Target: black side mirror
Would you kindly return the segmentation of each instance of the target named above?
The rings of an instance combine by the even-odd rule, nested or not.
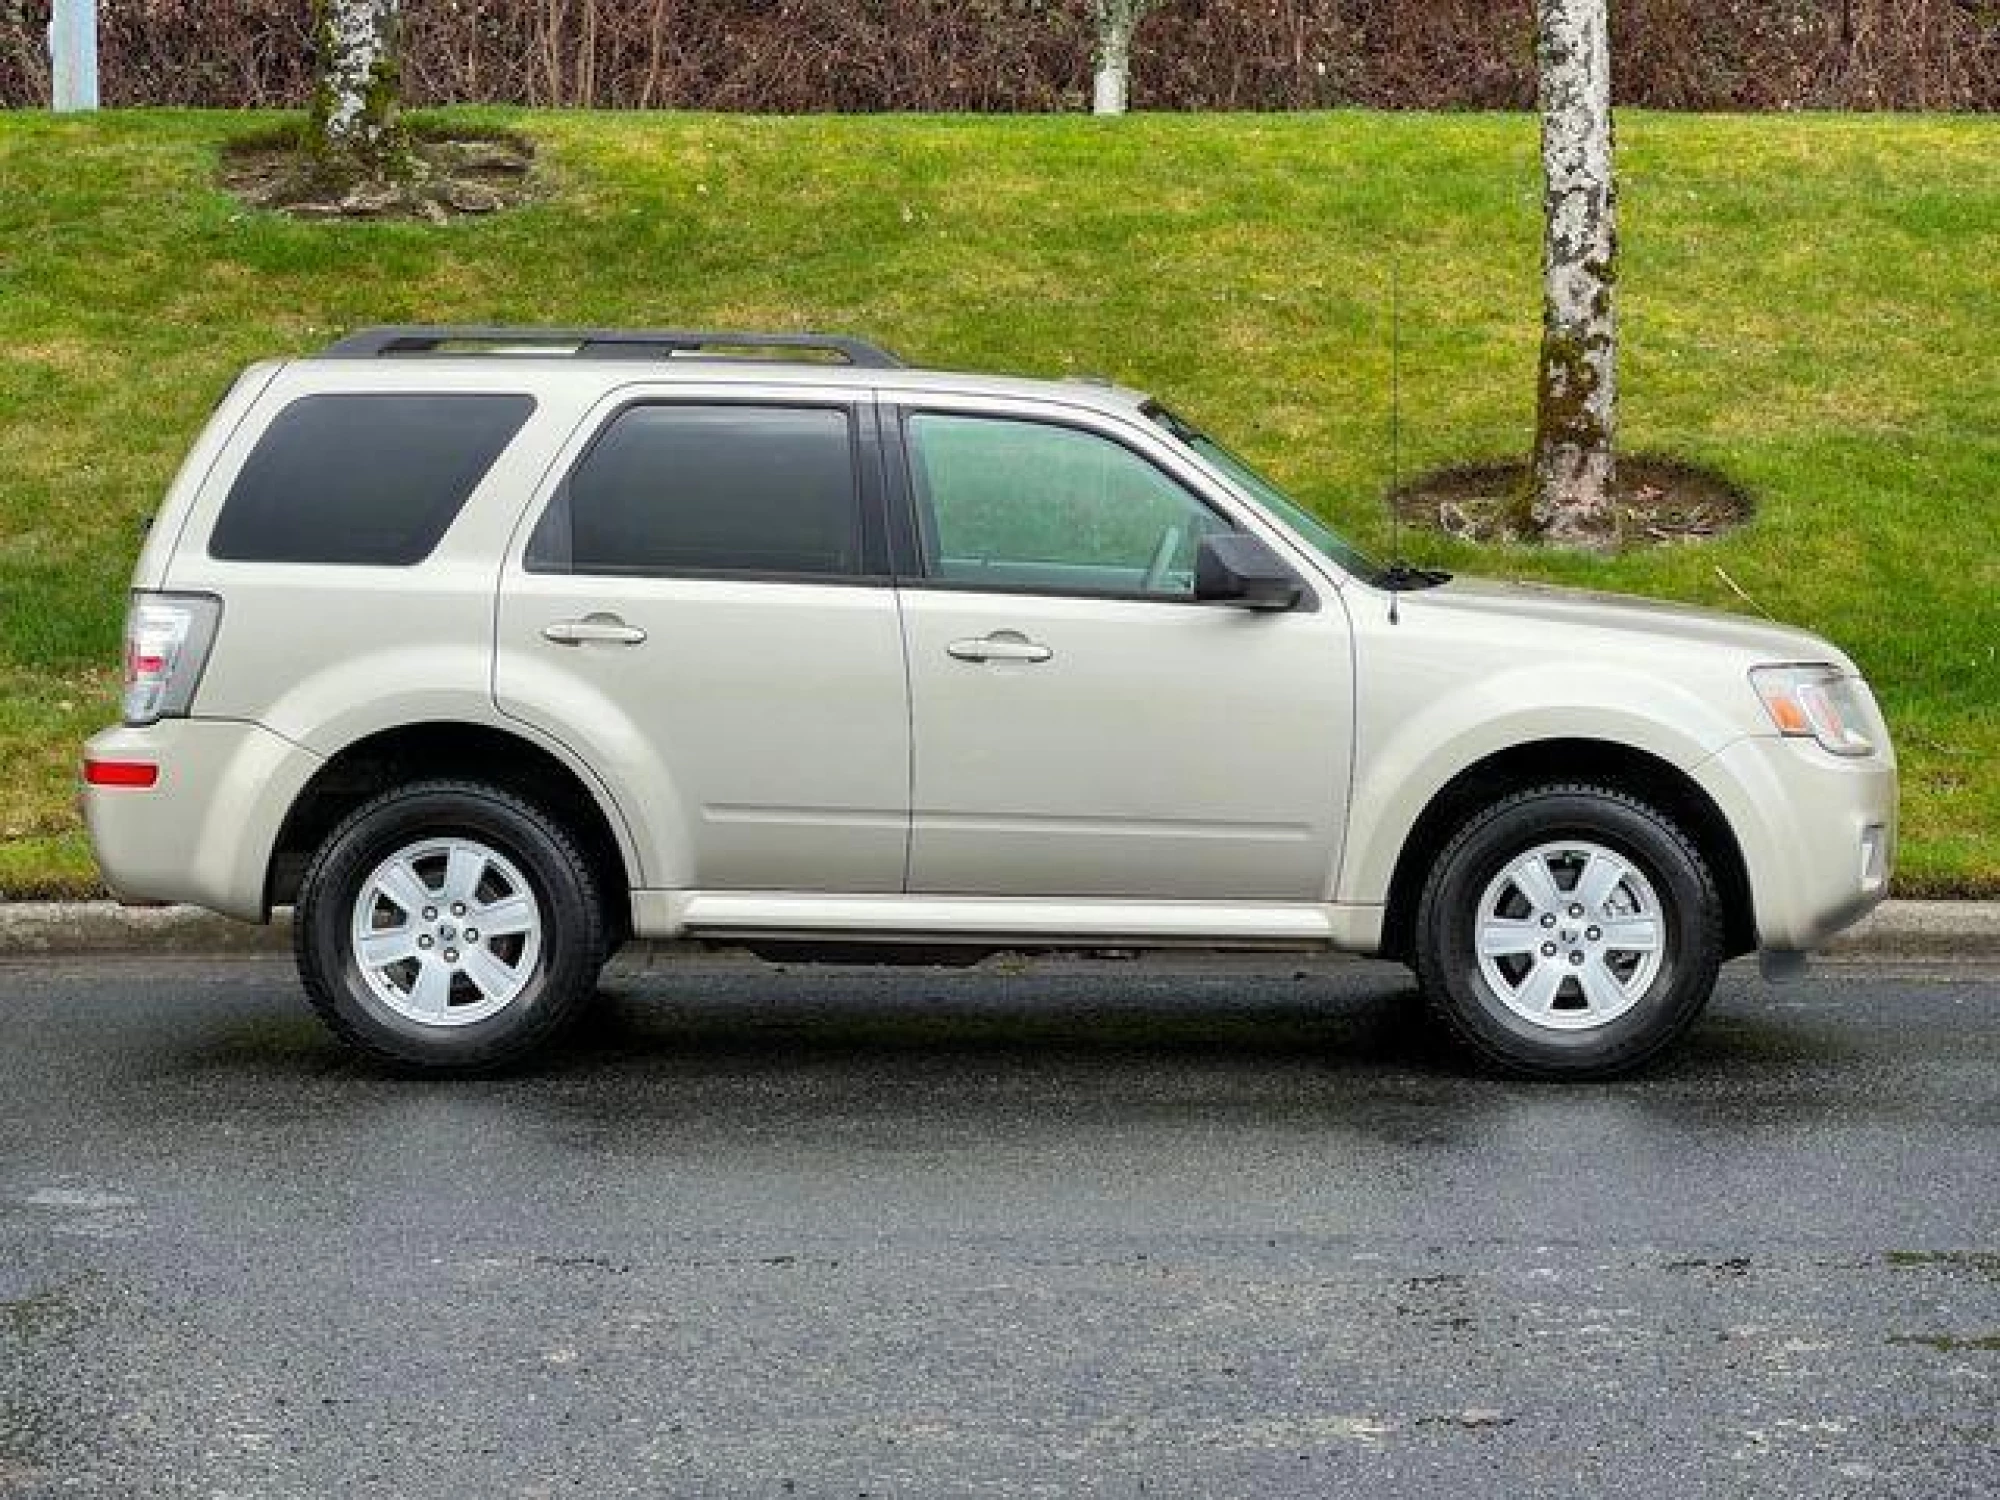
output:
[[[1199,541],[1196,558],[1194,596],[1199,600],[1215,600],[1257,610],[1280,611],[1293,609],[1303,596],[1303,584],[1282,559],[1258,537],[1243,533],[1205,534]]]

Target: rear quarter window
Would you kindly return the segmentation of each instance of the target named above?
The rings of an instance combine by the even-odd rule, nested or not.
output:
[[[209,555],[222,560],[404,566],[420,562],[436,547],[472,492],[533,411],[534,399],[520,394],[334,394],[302,397],[284,408],[267,427],[227,495],[210,538]]]

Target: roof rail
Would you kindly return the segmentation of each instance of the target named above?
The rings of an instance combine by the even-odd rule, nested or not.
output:
[[[651,359],[672,357],[743,358],[771,357],[776,351],[788,351],[791,358],[825,357],[858,368],[899,368],[904,361],[878,346],[855,338],[825,334],[676,330],[635,330],[522,326],[446,326],[398,325],[361,329],[324,348],[317,358],[364,359],[384,357],[541,354],[586,358]]]

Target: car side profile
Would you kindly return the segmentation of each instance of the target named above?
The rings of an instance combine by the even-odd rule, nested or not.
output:
[[[253,365],[222,400],[168,492],[137,564],[128,619],[124,719],[86,747],[83,803],[103,877],[122,900],[188,902],[255,923],[288,905],[310,1000],[342,1038],[395,1065],[446,1072],[491,1068],[531,1054],[579,1013],[608,955],[626,939],[710,941],[792,952],[1190,946],[1349,951],[1405,961],[1449,1030],[1489,1063],[1529,1074],[1592,1077],[1638,1066],[1693,1023],[1725,958],[1753,951],[1784,970],[1884,897],[1894,854],[1896,776],[1886,725],[1853,662],[1815,635],[1690,607],[1379,567],[1203,431],[1142,394],[1106,385],[916,370],[860,340],[816,335],[442,327],[367,329],[309,358]]]

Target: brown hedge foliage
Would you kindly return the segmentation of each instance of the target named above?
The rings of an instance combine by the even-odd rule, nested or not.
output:
[[[486,101],[541,105],[770,111],[1049,110],[1083,106],[1089,67],[1089,0],[408,0],[407,95],[413,103]],[[1352,104],[1393,108],[1523,107],[1532,102],[1531,0],[1167,0],[1142,24],[1136,50],[1135,105],[1155,109],[1287,109]],[[1628,104],[1684,109],[2000,109],[2000,0],[1613,0],[1619,95]],[[101,67],[107,104],[300,105],[309,91],[308,0],[101,0]],[[46,0],[0,0],[0,105],[47,102]]]

